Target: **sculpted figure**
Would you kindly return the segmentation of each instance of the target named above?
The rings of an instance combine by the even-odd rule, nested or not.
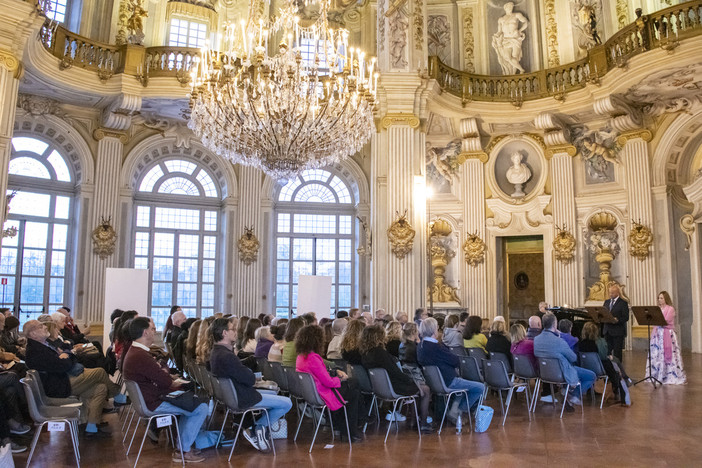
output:
[[[522,198],[526,195],[523,190],[523,185],[531,178],[532,173],[528,166],[522,162],[523,157],[521,153],[515,150],[510,157],[512,164],[506,173],[507,180],[515,186],[515,191],[510,195],[514,198]]]
[[[524,32],[529,24],[528,19],[521,13],[513,11],[514,7],[514,2],[509,2],[504,5],[505,14],[498,19],[498,30],[493,36],[492,41],[492,45],[497,53],[499,63],[505,75],[511,75],[526,72],[520,63],[522,56],[522,44],[526,36]]]

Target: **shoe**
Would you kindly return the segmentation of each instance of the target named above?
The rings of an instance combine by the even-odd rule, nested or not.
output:
[[[569,413],[573,413],[575,410],[573,406],[571,404],[567,403],[566,402],[565,411],[565,412]]]
[[[19,422],[14,419],[10,419],[7,421],[10,429],[10,434],[21,435],[28,433],[31,429],[31,427],[25,424]]]
[[[555,400],[554,397],[552,395],[548,395],[546,396],[542,396],[540,399],[541,402],[554,403],[554,402],[557,403],[558,401],[557,397]]]
[[[400,413],[396,411],[393,413],[395,414],[391,413],[386,414],[386,418],[384,418],[388,421],[396,421],[401,422],[406,421],[406,416],[405,416]]]
[[[256,450],[260,451],[262,450],[260,447],[257,435],[250,429],[247,429],[243,430],[243,435],[246,439]]]
[[[266,452],[270,451],[270,447],[269,446],[268,441],[266,438],[265,433],[262,427],[260,427],[256,429],[255,433],[258,440],[259,447],[262,452]]]
[[[343,434],[341,431],[335,431],[335,437],[338,437],[341,442],[346,442],[348,439],[347,434],[344,430]],[[358,443],[364,441],[363,437],[357,434],[352,434],[351,437],[351,442],[354,443]]]
[[[112,414],[117,412],[119,410],[115,407],[111,407],[113,408],[103,408],[102,413],[105,414]]]
[[[581,406],[582,404],[580,398],[575,395],[569,395],[568,398],[568,403],[571,405],[577,406]]]
[[[21,445],[13,441],[11,443],[11,452],[14,453],[21,453],[27,450],[27,446]]]
[[[420,426],[420,432],[423,434],[431,434],[435,432],[435,430],[433,426],[428,424],[423,424],[421,425]]]
[[[85,431],[84,435],[88,439],[99,439],[110,438],[112,435],[112,433],[108,431],[103,430],[100,428],[95,432],[91,432]]]
[[[192,450],[189,452],[183,452],[183,460],[187,463],[199,463],[204,461],[206,457],[204,457],[199,454],[195,454]],[[172,462],[177,463],[182,463],[181,457],[180,450],[173,451]]]

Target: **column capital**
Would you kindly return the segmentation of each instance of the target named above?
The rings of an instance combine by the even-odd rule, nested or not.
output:
[[[394,125],[407,125],[414,129],[419,128],[420,124],[420,118],[413,113],[387,113],[381,119],[380,125],[381,129],[387,129]]]
[[[620,146],[624,146],[628,140],[633,140],[639,138],[646,142],[650,142],[652,140],[653,136],[652,132],[648,129],[642,128],[624,132],[618,136],[616,141]]]
[[[128,141],[128,137],[126,133],[109,129],[103,127],[99,127],[93,131],[93,138],[98,141],[99,141],[107,137],[119,139],[119,140],[124,146]]]
[[[456,162],[460,165],[469,160],[477,160],[484,164],[488,162],[489,158],[488,154],[483,151],[472,151],[468,152],[462,152],[458,154]]]
[[[573,157],[577,154],[577,150],[575,146],[567,144],[559,145],[547,146],[545,152],[545,156],[548,161],[554,156],[558,154],[566,154],[569,156]]]
[[[4,49],[0,49],[0,67],[12,73],[14,78],[17,79],[20,77],[22,70],[21,62],[12,52]]]

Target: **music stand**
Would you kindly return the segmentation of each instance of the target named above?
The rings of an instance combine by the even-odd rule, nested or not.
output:
[[[648,370],[649,374],[642,379],[633,384],[636,385],[649,379],[656,389],[656,383],[662,385],[662,382],[650,375],[652,369],[651,362],[651,347],[650,330],[651,326],[666,326],[667,322],[662,313],[660,307],[656,306],[636,306],[631,308],[638,323],[647,325],[648,337]]]
[[[595,307],[585,307],[585,309],[594,322],[599,324],[602,323],[616,323],[616,319],[606,307],[600,306]]]

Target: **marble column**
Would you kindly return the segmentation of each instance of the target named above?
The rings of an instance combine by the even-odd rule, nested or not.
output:
[[[17,57],[9,51],[0,49],[0,102],[2,102],[0,109],[0,207],[5,207],[6,203],[6,195],[8,176],[8,171],[12,148],[11,143],[15,118],[18,93],[20,69],[20,63]],[[5,212],[4,208],[0,210],[0,221],[4,222]]]
[[[88,216],[88,223],[85,239],[87,250],[85,261],[85,270],[83,290],[84,294],[82,306],[83,319],[95,323],[102,323],[104,310],[105,284],[106,268],[119,267],[119,254],[117,250],[119,243],[115,245],[115,252],[103,259],[93,252],[91,233],[104,220],[109,220],[117,233],[118,237],[131,235],[128,226],[121,226],[120,209],[120,173],[124,147],[127,137],[125,133],[100,128],[95,131],[93,136],[98,141],[95,170],[94,190],[91,207]]]
[[[639,223],[653,230],[654,218],[653,214],[651,188],[651,179],[648,144],[652,137],[651,132],[644,129],[624,133],[619,137],[618,142],[622,147],[621,156],[625,171],[625,182],[628,200],[629,222],[627,229],[627,236],[634,223]],[[629,274],[627,290],[631,305],[648,305],[654,303],[657,289],[656,278],[656,265],[655,256],[652,251],[649,256],[641,260],[629,255]],[[625,245],[628,250],[629,245],[628,240]]]
[[[239,212],[236,218],[232,243],[236,251],[234,256],[235,260],[234,275],[237,285],[235,305],[235,313],[239,316],[245,315],[254,317],[263,312],[269,313],[271,310],[262,310],[262,264],[261,247],[259,247],[258,256],[256,260],[247,265],[241,259],[237,247],[239,239],[245,234],[245,228],[253,228],[253,233],[263,247],[263,226],[260,206],[261,202],[261,189],[263,182],[263,173],[258,169],[241,165],[239,175]]]
[[[460,179],[463,191],[463,207],[464,229],[460,236],[461,248],[468,235],[476,234],[484,242],[486,238],[485,215],[485,209],[484,164],[487,160],[487,153],[477,153],[473,155],[467,155],[465,161],[462,165]],[[482,262],[472,266],[464,261],[462,250],[458,255],[463,266],[465,277],[465,287],[462,296],[465,306],[470,314],[485,316],[488,302],[488,292],[487,263],[491,254],[486,251],[485,258]]]
[[[692,347],[692,351],[698,353],[702,352],[702,230],[702,178],[698,178],[689,185],[683,188],[683,190],[687,198],[694,206],[692,214],[684,216],[680,226],[687,236],[689,244],[692,308],[693,314],[691,331]]]
[[[564,229],[572,235],[577,237],[577,220],[575,200],[575,193],[572,158],[576,152],[574,146],[550,147],[547,153],[553,154],[550,161],[552,182],[552,203],[554,227],[558,229]],[[579,266],[577,252],[572,260],[565,262],[552,258],[553,266],[553,294],[552,305],[561,306],[565,304],[573,306],[580,306],[583,302],[582,294],[583,286],[579,273]]]

